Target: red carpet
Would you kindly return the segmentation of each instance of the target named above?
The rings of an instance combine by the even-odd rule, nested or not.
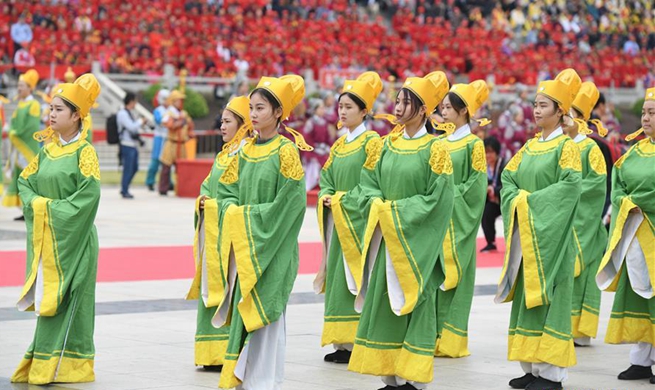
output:
[[[192,278],[194,273],[193,254],[191,246],[177,246],[173,247],[136,247],[108,248],[100,249],[98,276],[98,282],[129,281],[160,280]],[[0,287],[7,286],[21,286],[25,276],[25,251],[0,251]],[[320,264],[321,258],[321,243],[300,243],[300,274],[311,274],[316,272]],[[504,248],[502,241],[498,252],[478,254],[477,261],[479,267],[502,267]],[[484,243],[484,239],[478,238],[478,250]]]

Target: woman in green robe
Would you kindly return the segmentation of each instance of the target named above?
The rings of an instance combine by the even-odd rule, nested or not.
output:
[[[487,184],[485,149],[482,140],[471,132],[469,124],[471,119],[488,98],[489,90],[486,83],[480,79],[469,84],[455,84],[443,100],[441,113],[445,123],[452,124],[455,130],[440,138],[449,151],[453,165],[453,175],[455,187],[455,200],[452,217],[443,244],[442,266],[445,271],[445,281],[437,291],[437,342],[435,355],[456,358],[468,356],[468,323],[475,285],[477,236],[485,204]]]
[[[209,174],[202,184],[200,190],[200,196],[196,199],[195,216],[194,255],[196,270],[194,278],[186,299],[198,299],[198,309],[195,339],[195,365],[203,366],[205,370],[221,371],[229,336],[229,325],[217,328],[212,325],[212,319],[216,312],[216,307],[225,296],[225,283],[221,276],[226,274],[219,260],[219,207],[221,200],[218,195],[219,179],[245,141],[245,137],[253,131],[249,115],[249,97],[234,97],[226,106],[221,117],[221,133],[225,146],[217,156]]]
[[[32,161],[39,151],[39,142],[34,139],[34,134],[40,130],[40,104],[32,94],[36,87],[39,79],[39,74],[35,70],[30,69],[19,77],[18,86],[18,105],[11,118],[8,136],[11,147],[8,157],[9,163],[7,167],[11,176],[10,182],[6,188],[1,204],[6,207],[21,207],[21,202],[19,195],[18,181],[22,170]],[[23,216],[16,219],[22,220]]]
[[[501,204],[507,250],[495,300],[498,303],[512,301],[508,343],[508,360],[520,362],[525,375],[508,382],[512,388],[535,390],[562,389],[561,382],[567,379],[567,367],[575,365],[576,359],[571,330],[571,307],[576,251],[572,230],[581,191],[581,166],[579,149],[571,139],[564,134],[561,127],[564,115],[569,112],[572,102],[580,88],[581,80],[573,69],[565,69],[553,80],[541,82],[538,86],[534,109],[535,123],[543,130],[538,136],[528,141],[510,161],[502,174]]]
[[[219,252],[222,269],[227,270],[224,286],[228,292],[220,303],[213,322],[216,327],[228,322],[230,326],[229,340],[219,384],[219,388],[260,389],[278,389],[283,380],[285,347],[285,310],[296,277],[299,264],[298,237],[306,208],[304,173],[299,157],[298,146],[303,150],[312,150],[295,130],[285,127],[295,138],[297,145],[278,133],[278,128],[304,96],[304,81],[300,76],[289,75],[279,78],[263,77],[250,96],[250,117],[258,135],[244,145],[220,178],[218,197],[222,199],[219,210],[220,226],[220,247]]]
[[[575,346],[589,346],[591,338],[596,338],[598,326],[598,317],[600,309],[601,292],[595,282],[595,277],[607,243],[607,232],[602,220],[607,188],[607,175],[605,161],[602,153],[595,141],[586,135],[593,133],[586,123],[590,120],[591,112],[601,94],[592,82],[584,82],[572,104],[571,115],[575,121],[566,120],[569,125],[563,126],[564,133],[574,141],[580,150],[582,169],[582,188],[579,206],[574,222],[573,235],[576,250],[575,275],[572,305],[572,330]],[[604,127],[595,122],[599,130]]]
[[[617,377],[622,380],[645,379],[650,378],[650,383],[655,383],[651,367],[655,362],[655,303],[653,286],[655,282],[655,88],[650,88],[646,92],[641,119],[642,128],[625,138],[630,140],[643,131],[647,137],[636,143],[616,162],[612,171],[612,216],[608,248],[601,262],[596,279],[598,286],[603,290],[616,292],[605,340],[609,344],[635,344],[630,351],[630,367]]]
[[[413,77],[407,79],[396,99],[395,112],[398,125],[387,138],[374,158],[365,160],[361,181],[360,208],[368,217],[363,239],[361,280],[354,306],[361,316],[348,369],[365,374],[381,376],[388,389],[423,389],[432,381],[437,328],[435,307],[436,289],[444,281],[443,270],[438,261],[442,248],[434,242],[443,243],[453,207],[453,168],[449,153],[445,146],[427,132],[425,125],[428,117],[448,91],[448,83],[444,72],[433,72],[423,78]]]
[[[52,140],[41,150],[20,175],[19,188],[28,231],[26,280],[18,303],[19,310],[34,310],[38,317],[34,338],[11,380],[33,384],[45,384],[59,382],[88,382],[94,380],[94,326],[95,290],[98,254],[98,239],[94,222],[100,198],[100,173],[96,151],[84,139],[89,129],[82,126],[84,119],[101,89],[93,74],[85,74],[72,84],[63,84],[57,91],[51,105],[51,127],[38,134],[38,141]]]
[[[361,243],[366,222],[359,209],[358,198],[361,191],[359,185],[362,168],[367,158],[373,158],[380,150],[382,141],[376,132],[366,130],[364,122],[366,115],[372,111],[374,102],[382,89],[382,81],[376,72],[365,72],[355,80],[347,80],[338,101],[338,109],[340,121],[347,133],[336,141],[331,149],[329,158],[321,171],[319,199],[317,210],[323,245],[323,259],[314,283],[315,292],[325,294],[324,324],[321,342],[322,347],[331,343],[336,351],[325,356],[324,361],[339,363],[349,363],[360,314],[354,310],[354,301],[358,289],[357,284],[361,279]]]

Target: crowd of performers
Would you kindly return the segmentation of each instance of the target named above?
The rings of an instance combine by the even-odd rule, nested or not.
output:
[[[365,126],[383,83],[374,71],[346,81],[338,101],[339,125],[348,131],[335,142],[321,170],[318,215],[324,257],[314,283],[315,291],[326,295],[321,345],[333,345],[336,351],[323,357],[328,362],[347,364],[350,371],[382,377],[385,389],[425,389],[433,380],[435,356],[456,358],[468,356],[468,324],[475,284],[476,238],[485,205],[488,175],[484,142],[471,132],[471,120],[490,95],[485,81],[450,85],[444,73],[437,70],[423,77],[409,77],[397,94],[394,114],[386,116],[396,127],[384,138]],[[639,131],[628,136],[631,140],[645,133],[615,164],[612,171],[612,217],[609,235],[602,222],[608,170],[598,145],[588,136],[594,130],[603,135],[602,123],[588,121],[600,93],[592,82],[583,82],[575,71],[567,68],[552,80],[539,83],[532,113],[541,132],[525,143],[503,171],[500,198],[507,250],[494,301],[511,303],[507,359],[519,362],[524,375],[510,380],[509,387],[534,390],[560,389],[576,359],[575,347],[588,346],[597,333],[601,290],[617,291],[605,341],[612,344],[633,343],[629,368],[619,374],[619,379],[655,381],[650,367],[655,363],[653,283],[655,275],[655,89],[647,89]],[[232,98],[223,111],[220,128],[226,145],[218,155],[196,201],[194,251],[196,271],[187,299],[199,299],[194,364],[221,371],[218,387],[254,390],[280,389],[284,373],[286,308],[299,267],[298,237],[306,209],[305,176],[298,151],[312,150],[299,133],[284,123],[306,94],[302,77],[289,75],[278,78],[263,77],[249,96]],[[89,74],[55,89],[51,103],[50,126],[36,138],[47,143],[18,176],[17,185],[28,228],[27,277],[19,302],[20,310],[35,310],[39,317],[35,337],[11,381],[37,384],[93,381],[94,294],[98,247],[94,221],[100,195],[98,162],[93,146],[84,140],[89,129],[84,121],[100,90],[97,81]],[[427,133],[426,124],[437,108],[444,122],[430,124],[442,132],[438,137]]]

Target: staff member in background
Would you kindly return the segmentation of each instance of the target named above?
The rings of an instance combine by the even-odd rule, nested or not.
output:
[[[117,113],[116,117],[120,140],[120,152],[123,168],[120,193],[124,199],[131,199],[135,197],[129,191],[129,186],[134,176],[138,170],[138,148],[140,142],[139,131],[145,122],[141,117],[135,120],[131,112],[135,108],[137,103],[135,94],[131,92],[127,92],[124,98],[125,107]]]
[[[163,145],[167,136],[168,130],[163,124],[162,121],[169,107],[168,100],[170,95],[170,91],[166,89],[162,89],[158,91],[157,98],[158,106],[153,113],[155,124],[153,143],[151,155],[151,161],[148,170],[146,180],[146,185],[150,191],[154,191],[155,178],[160,166],[160,157]]]
[[[501,145],[497,138],[491,136],[484,139],[484,143],[487,166],[487,196],[481,224],[487,245],[479,252],[486,252],[498,250],[495,243],[496,234],[495,221],[501,215],[500,202],[500,194],[502,187],[501,176],[506,164],[505,159],[500,155],[501,149]]]
[[[187,112],[183,110],[184,100],[186,96],[181,92],[177,90],[173,90],[169,96],[169,106],[167,111],[162,120],[163,125],[168,129],[168,134],[161,153],[160,160],[162,166],[159,183],[159,194],[165,196],[170,189],[171,185],[171,169],[178,159],[182,158],[186,158],[186,151],[185,144],[193,135],[194,124]]]

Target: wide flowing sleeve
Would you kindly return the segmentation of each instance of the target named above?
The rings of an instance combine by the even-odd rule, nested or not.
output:
[[[396,200],[386,200],[379,195],[380,189],[374,187],[376,175],[370,174],[366,189],[363,185],[360,204],[366,203],[366,198],[370,197],[370,210],[364,238],[363,261],[365,271],[361,288],[356,299],[356,309],[361,311],[366,292],[368,275],[372,269],[380,247],[374,244],[377,233],[381,234],[389,255],[387,259],[387,280],[390,304],[393,312],[399,316],[411,313],[419,302],[425,299],[424,293],[429,281],[433,276],[441,249],[441,245],[434,245],[432,241],[442,242],[452,213],[454,198],[453,166],[448,150],[439,142],[434,141],[430,147],[429,170],[426,193]]]
[[[89,262],[97,261],[97,236],[95,232],[94,222],[100,199],[100,174],[97,156],[93,147],[89,145],[82,148],[79,152],[77,172],[71,173],[77,182],[76,191],[66,198],[56,199],[40,196],[38,189],[39,158],[44,158],[42,151],[21,174],[18,184],[25,215],[28,233],[27,264],[26,280],[20,295],[18,306],[19,310],[35,310],[39,316],[53,316],[58,313],[64,297],[83,282],[83,277],[92,266]],[[90,240],[96,240],[94,245]]]
[[[445,274],[445,279],[442,289],[449,290],[456,287],[462,279],[463,274],[462,270],[466,269],[471,261],[475,261],[475,257],[477,234],[482,216],[485,202],[487,182],[485,152],[483,142],[477,138],[473,143],[469,157],[468,172],[464,176],[465,180],[454,186],[454,205],[451,223],[447,231],[443,246],[443,258]]]
[[[221,230],[221,236],[228,235],[232,250],[239,280],[240,290],[244,299],[237,305],[248,333],[263,327],[279,319],[286,306],[297,272],[299,261],[298,237],[306,208],[306,195],[303,170],[297,149],[294,144],[286,143],[279,149],[280,169],[278,176],[278,190],[273,201],[267,203],[239,205],[228,199],[225,206],[225,214]],[[224,176],[230,171],[229,167]]]
[[[580,198],[581,186],[581,162],[579,149],[572,140],[565,140],[559,152],[556,182],[531,193],[519,187],[515,174],[520,167],[522,151],[513,158],[503,172],[502,208],[505,227],[507,251],[495,301],[499,303],[513,300],[519,265],[523,264],[526,305],[528,309],[550,304],[555,280],[561,268],[570,265],[565,263],[570,261],[572,267],[574,258],[568,259],[567,254],[572,236],[572,228]]]

